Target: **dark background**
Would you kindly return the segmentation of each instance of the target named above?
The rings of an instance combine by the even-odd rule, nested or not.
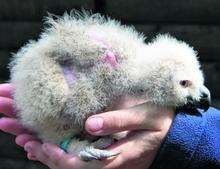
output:
[[[220,76],[220,0],[214,0],[134,0],[0,0],[0,82],[6,82],[9,77],[9,72],[7,68],[12,52],[15,52],[30,39],[37,39],[37,38],[43,27],[42,19],[48,12],[53,13],[58,15],[62,15],[64,11],[69,11],[72,9],[79,9],[83,8],[109,15],[114,18],[121,20],[123,24],[134,25],[140,31],[146,34],[149,40],[158,33],[169,33],[178,39],[183,40],[194,46],[199,53],[200,60],[205,73],[206,83],[211,92],[213,101],[213,106],[220,107],[220,87],[219,89]],[[30,169],[41,168],[38,163],[34,163],[27,160],[22,149],[14,144],[14,137],[4,133],[0,132],[0,169]]]

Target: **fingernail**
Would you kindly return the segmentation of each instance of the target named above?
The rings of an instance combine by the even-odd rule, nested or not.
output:
[[[87,126],[89,130],[89,131],[94,132],[100,131],[102,129],[103,125],[103,118],[99,117],[91,117],[93,118],[89,118],[87,122]]]
[[[32,155],[33,154],[28,154],[27,156],[29,160],[36,160],[36,156]]]

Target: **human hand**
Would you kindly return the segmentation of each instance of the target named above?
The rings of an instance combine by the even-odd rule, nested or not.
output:
[[[133,132],[127,133],[127,136],[108,149],[115,151],[119,151],[122,153],[115,158],[104,160],[101,162],[94,161],[91,163],[87,163],[83,162],[77,157],[67,154],[57,146],[47,143],[43,144],[33,135],[29,134],[30,132],[23,128],[21,124],[15,118],[4,118],[0,120],[0,129],[6,132],[17,134],[16,143],[19,145],[24,146],[28,153],[27,155],[30,160],[37,160],[43,163],[52,169],[60,168],[64,169],[75,168],[79,169],[84,168],[99,168],[112,169],[121,168],[125,169],[134,168],[140,169],[149,167],[153,160],[161,143],[167,132],[172,122],[173,116],[174,115],[173,111],[165,108],[160,108],[147,104],[142,104],[129,108],[127,106],[135,105],[143,101],[131,100],[126,100],[119,104],[123,108],[127,108],[123,110],[112,111],[93,116],[88,119],[86,123],[86,128],[88,132],[94,135],[104,135],[117,132],[129,130]],[[0,106],[5,114],[14,117],[14,113],[10,113],[12,109],[13,101],[10,94],[13,89],[9,84],[0,85]],[[90,124],[91,120],[94,122],[95,117],[103,118],[103,126],[101,131],[94,131],[94,123]],[[2,99],[7,101],[8,102],[1,101]]]
[[[153,161],[161,144],[167,133],[172,123],[174,116],[174,112],[171,108],[159,107],[154,105],[149,102],[148,103],[141,100],[134,99],[126,98],[120,101],[116,107],[117,110],[95,115],[86,120],[86,129],[90,134],[99,136],[113,134],[118,132],[122,132],[126,133],[122,139],[108,149],[114,152],[121,152],[119,155],[112,159],[103,161],[105,169],[144,169],[149,168]]]
[[[4,114],[6,117],[1,118],[0,121],[0,130],[15,135],[17,135],[16,140],[15,140],[17,144],[23,147],[27,141],[37,141],[38,139],[34,136],[32,132],[22,126],[22,125],[16,117],[16,112],[14,108],[14,102],[13,97],[14,87],[10,84],[0,84],[0,112]],[[28,157],[32,157],[31,154],[28,154]]]

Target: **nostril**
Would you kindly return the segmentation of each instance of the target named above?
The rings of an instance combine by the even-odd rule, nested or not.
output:
[[[204,93],[202,93],[201,98],[205,98],[203,99],[208,98],[208,94]]]

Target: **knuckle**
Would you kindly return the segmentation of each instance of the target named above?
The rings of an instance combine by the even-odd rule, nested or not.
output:
[[[61,149],[59,152],[52,154],[51,155],[51,159],[56,163],[58,163],[62,160],[63,156],[63,152]]]
[[[108,121],[108,127],[115,129],[113,128],[118,129],[124,128],[125,124],[123,117],[119,114],[116,114],[112,115],[110,119],[108,119],[107,123]]]

